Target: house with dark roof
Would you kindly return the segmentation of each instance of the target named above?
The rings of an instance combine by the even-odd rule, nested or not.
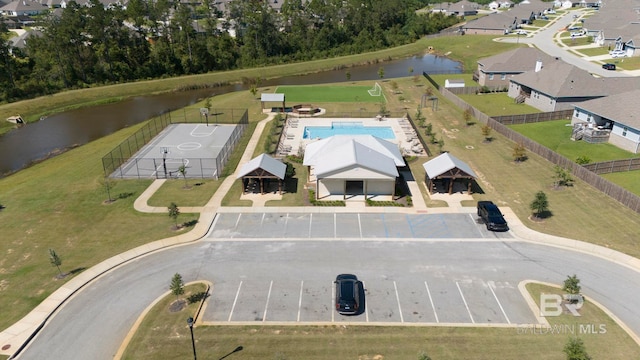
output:
[[[433,5],[432,12],[439,12],[443,13],[447,15],[455,15],[460,17],[476,15],[480,6],[479,4],[466,0],[462,0],[457,2],[446,2]]]
[[[490,14],[486,16],[475,19],[464,24],[459,29],[469,34],[476,34],[499,35],[506,34],[517,29],[523,24],[528,24],[535,20],[537,16],[541,15],[550,5],[537,0],[529,2],[523,2],[512,7],[506,11],[502,11]]]
[[[545,63],[537,60],[535,69],[515,76],[511,78],[507,96],[514,98],[518,102],[523,102],[544,111],[551,111],[573,109],[575,104],[585,101],[633,90],[640,89],[640,82],[635,77],[603,78],[596,78],[586,71],[558,59]]]
[[[574,129],[572,137],[578,139],[590,138],[593,133],[595,138],[602,138],[623,149],[635,153],[640,153],[640,101],[640,89],[586,101],[574,105],[574,113],[572,119]]]
[[[550,63],[554,58],[541,51],[536,48],[528,47],[522,47],[499,54],[478,60],[478,68],[474,75],[474,80],[476,80],[480,86],[501,87],[508,88],[511,78],[516,75],[535,69],[536,61],[541,61],[544,63]]]

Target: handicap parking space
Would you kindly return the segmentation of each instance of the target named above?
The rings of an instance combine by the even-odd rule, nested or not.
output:
[[[384,277],[378,277],[364,282],[365,296],[362,304],[364,311],[356,316],[339,315],[335,310],[333,281],[287,279],[254,281],[246,279],[215,284],[203,317],[203,321],[218,323],[251,322],[262,323],[276,322],[351,323],[390,323],[431,324],[440,323],[463,324],[535,324],[536,318],[515,286],[506,282],[498,282],[481,280],[432,278],[421,281],[395,280]]]
[[[488,231],[474,214],[431,214],[371,213],[276,213],[267,212],[263,213],[219,213],[209,234],[210,238],[253,239],[257,238],[276,239],[403,239],[498,238],[513,238],[509,232],[499,233]]]

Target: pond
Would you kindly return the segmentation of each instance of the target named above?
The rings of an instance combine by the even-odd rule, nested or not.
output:
[[[69,148],[82,145],[165,112],[193,104],[207,97],[235,91],[248,90],[247,86],[237,84],[216,88],[181,92],[151,96],[136,97],[119,102],[74,110],[57,114],[35,123],[31,123],[0,137],[0,176],[17,171],[36,161],[48,158]],[[378,69],[384,68],[384,79],[411,76],[409,69],[413,69],[413,74],[420,74],[424,71],[443,73],[461,73],[461,64],[445,57],[429,54],[422,56],[416,56],[404,59],[349,68],[351,81],[374,80],[379,79]],[[289,85],[303,85],[342,82],[346,80],[345,70],[334,70],[306,75],[284,77],[263,82],[260,86]]]

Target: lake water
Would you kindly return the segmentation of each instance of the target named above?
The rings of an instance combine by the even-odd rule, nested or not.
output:
[[[44,159],[71,147],[82,145],[115,132],[123,128],[146,120],[165,112],[193,104],[207,97],[235,91],[248,90],[246,86],[239,84],[229,86],[200,90],[170,93],[153,96],[136,97],[119,102],[64,112],[49,117],[41,121],[23,126],[0,137],[0,176],[17,171],[40,159]],[[385,79],[404,77],[412,75],[421,75],[423,71],[458,73],[462,71],[461,64],[445,57],[430,55],[416,56],[404,59],[349,68],[351,81],[374,80],[379,79],[378,70],[383,67]],[[322,84],[346,81],[346,69],[335,70],[297,76],[292,76],[263,81],[260,86]],[[413,68],[413,74],[408,70]]]

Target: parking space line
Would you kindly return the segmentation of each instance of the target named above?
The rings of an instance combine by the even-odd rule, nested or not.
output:
[[[300,322],[301,308],[303,291],[303,287],[304,281],[302,280],[301,282],[299,298],[298,311],[297,318],[297,322]]]
[[[432,307],[436,322],[437,323],[439,323],[439,319],[433,301],[427,281],[424,282],[426,288],[429,299]]]
[[[234,227],[234,231],[236,231],[238,227],[242,214],[243,213],[239,213]]]
[[[458,282],[456,280],[456,285],[462,298],[463,302],[465,306],[469,316],[473,324],[474,323],[475,325],[475,322],[469,308],[465,298],[460,287]]]
[[[262,320],[262,322],[265,322],[266,320],[268,305],[270,300],[271,290],[272,292],[273,279],[270,283],[269,289],[266,302]]]
[[[361,215],[360,213],[356,214],[358,215],[358,223],[359,227],[360,239],[364,238],[363,237],[362,232]]]
[[[285,220],[283,234],[286,234],[288,222],[289,217],[289,213],[288,212],[285,216]]]
[[[385,238],[389,238],[389,234],[387,226],[385,219],[384,214],[380,214],[382,222],[384,229],[385,234]]]
[[[313,213],[311,213],[309,219],[309,225],[308,238],[311,238],[312,223]]]
[[[477,223],[476,219],[473,214],[469,214],[470,219],[471,218],[473,223]],[[481,228],[476,227],[478,230],[478,232],[482,238],[485,238],[484,233],[479,229]]]
[[[331,287],[332,291],[331,292],[331,300],[330,304],[331,304],[329,308],[332,309],[331,314],[331,322],[334,322],[335,320],[335,312],[336,312],[334,303],[336,294],[335,293],[335,282],[332,282]]]
[[[401,322],[402,323],[404,323],[404,321],[401,307],[398,290],[397,288],[396,281],[393,281],[394,287],[396,294],[397,303],[398,305]]]
[[[365,314],[366,322],[369,322],[369,318],[367,302],[366,297],[365,298]],[[366,286],[364,282],[362,282],[363,288],[363,290],[366,294]]]
[[[334,213],[334,238],[337,238],[337,213]]]
[[[410,231],[413,238],[414,237],[415,239],[415,234],[411,220],[408,214],[406,214],[405,217],[406,220]]]
[[[493,289],[493,282],[491,281],[487,284],[490,290],[499,306],[500,309],[506,320],[508,324],[511,324],[510,320],[507,315],[505,311]]]
[[[264,219],[266,215],[266,213],[263,213],[262,216],[260,224],[261,228],[262,227],[264,220]]]
[[[242,285],[243,281],[240,281],[239,286],[237,290],[236,294],[228,319],[229,323],[231,321],[234,310],[237,302]]]

